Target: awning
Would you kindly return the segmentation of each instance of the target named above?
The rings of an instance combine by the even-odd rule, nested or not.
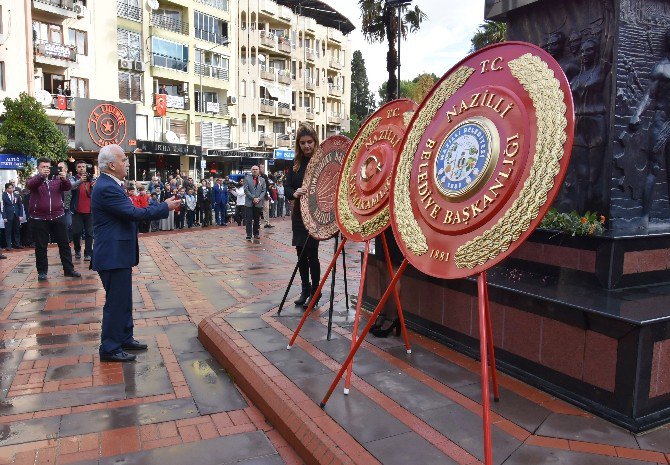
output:
[[[275,98],[281,103],[291,105],[292,101],[292,93],[290,88],[268,83],[263,83],[263,85],[267,90],[271,97]]]
[[[142,153],[159,154],[164,155],[202,156],[202,147],[197,145],[159,142],[153,141],[137,140],[137,147]]]

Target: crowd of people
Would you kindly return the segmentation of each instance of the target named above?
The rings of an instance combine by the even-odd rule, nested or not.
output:
[[[234,175],[198,180],[177,171],[164,180],[154,175],[149,182],[125,181],[126,194],[136,207],[145,208],[151,205],[156,205],[173,196],[180,198],[180,206],[165,219],[140,222],[139,229],[141,233],[200,227],[227,226],[234,223],[244,227],[247,222],[246,198],[243,175]],[[75,259],[91,260],[93,239],[93,224],[90,201],[92,189],[96,180],[92,164],[79,160],[74,163],[75,173],[69,173],[67,163],[61,162],[44,176],[37,175],[50,182],[64,173],[65,178],[69,183],[69,188],[63,183],[59,192],[53,192],[51,188],[43,192],[49,199],[52,194],[60,198],[67,242],[72,244]],[[23,187],[13,180],[4,185],[0,203],[0,250],[5,251],[37,246],[33,219],[41,219],[31,214],[30,204],[31,192],[28,180]],[[285,196],[283,173],[278,173],[266,175],[260,165],[258,175],[264,179],[265,189],[259,210],[265,228],[272,228],[270,218],[283,218],[290,215],[291,206]],[[48,240],[55,242],[55,235],[50,233]],[[0,252],[0,259],[7,257]]]

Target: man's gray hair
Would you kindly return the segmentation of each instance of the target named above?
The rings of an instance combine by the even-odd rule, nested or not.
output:
[[[106,171],[109,169],[108,164],[115,161],[116,157],[115,153],[118,149],[123,153],[123,149],[118,145],[108,145],[101,148],[99,152],[98,159],[98,166],[101,171]]]

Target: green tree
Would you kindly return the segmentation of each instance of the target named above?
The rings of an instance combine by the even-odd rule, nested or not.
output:
[[[472,46],[470,51],[473,52],[492,44],[506,41],[507,37],[507,24],[503,22],[485,20],[485,22],[480,25],[471,39]]]
[[[359,6],[361,10],[362,25],[361,29],[366,40],[371,43],[388,41],[387,64],[389,90],[384,101],[390,101],[397,98],[396,92],[397,82],[396,74],[397,64],[397,51],[396,46],[398,38],[398,32],[397,9],[385,7],[386,0],[359,0]],[[422,22],[427,19],[426,14],[417,6],[410,8],[404,5],[401,12],[401,35],[404,39],[408,32],[412,33],[419,30]]]
[[[438,77],[433,73],[423,73],[410,80],[401,80],[400,90],[400,98],[408,98],[413,100],[417,103],[421,103],[437,81]],[[382,84],[378,91],[381,101],[387,101],[387,93],[388,81]]]
[[[359,121],[363,120],[371,113],[374,108],[374,96],[370,93],[369,86],[369,82],[366,71],[365,62],[360,51],[356,50],[353,54],[351,65],[351,98],[350,102],[351,116],[357,115]]]
[[[401,80],[400,87],[400,95],[398,98],[407,98],[412,99],[413,85],[412,81]],[[388,80],[382,84],[378,90],[378,94],[380,98],[381,102],[387,102],[395,99],[396,97],[390,98],[387,91],[388,87]],[[392,88],[394,93],[395,95],[396,87],[395,83]]]
[[[31,158],[46,157],[56,162],[65,160],[67,156],[68,145],[65,136],[47,116],[43,107],[37,100],[25,93],[21,93],[17,99],[6,97],[3,101],[5,112],[1,119],[0,134],[0,145],[6,150],[24,154]],[[20,173],[21,179],[25,179],[35,168],[28,162]]]

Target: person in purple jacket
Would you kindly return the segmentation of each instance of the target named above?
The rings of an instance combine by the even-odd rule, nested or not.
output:
[[[31,219],[31,224],[35,245],[36,266],[38,274],[38,281],[47,281],[48,262],[47,255],[47,249],[50,235],[57,242],[61,261],[65,276],[74,277],[81,277],[80,273],[75,270],[72,261],[72,255],[67,236],[67,231],[62,193],[71,189],[71,184],[67,177],[67,173],[61,169],[57,175],[50,179],[51,161],[46,158],[38,158],[37,163],[37,170],[38,174],[28,179],[26,185],[30,192],[29,214]]]

